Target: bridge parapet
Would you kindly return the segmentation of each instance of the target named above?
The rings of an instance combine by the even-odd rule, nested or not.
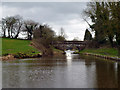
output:
[[[82,50],[84,47],[85,49],[86,43],[85,41],[63,41],[65,42],[61,42],[53,43],[54,47],[58,48],[62,50],[64,50],[68,48],[71,48],[76,47],[80,50]]]
[[[65,41],[63,42],[58,42],[53,44],[86,44],[86,42],[84,41]]]

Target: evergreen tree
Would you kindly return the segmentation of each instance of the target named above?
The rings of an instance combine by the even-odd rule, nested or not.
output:
[[[88,29],[86,29],[84,39],[84,41],[87,41],[92,40],[92,36]]]

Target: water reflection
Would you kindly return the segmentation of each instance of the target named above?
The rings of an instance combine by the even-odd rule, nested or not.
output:
[[[67,60],[71,60],[72,59],[72,55],[70,54],[66,54],[66,58]]]
[[[72,64],[72,56],[67,56],[66,60],[67,58],[67,64],[68,66]]]
[[[47,57],[35,59],[27,59],[12,61],[7,62],[3,62],[3,68],[2,72],[3,76],[3,87],[6,88],[16,87],[17,88],[114,88],[119,87],[120,81],[119,77],[118,77],[120,74],[120,63],[104,60],[97,58],[83,56],[72,54],[63,56],[65,55],[51,57]]]
[[[66,52],[67,65],[70,66],[72,62],[72,53],[69,51]]]

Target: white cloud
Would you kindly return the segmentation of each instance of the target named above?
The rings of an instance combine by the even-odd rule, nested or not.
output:
[[[0,2],[0,21],[2,18],[2,4]],[[1,32],[2,28],[0,25],[0,32]],[[0,33],[0,34],[1,34],[1,33]]]
[[[72,20],[71,20],[67,22],[66,23],[65,25],[59,24],[50,23],[50,25],[54,27],[54,28],[57,33],[58,34],[60,30],[60,26],[64,28],[66,35],[67,33],[68,39],[69,40],[73,40],[75,36],[76,37],[79,37],[80,40],[83,40],[84,36],[84,35],[86,28],[90,28],[89,27],[87,23],[82,21],[79,19],[74,19]]]
[[[88,2],[92,0],[73,0],[75,1],[71,0],[2,0],[2,2]],[[101,0],[99,0],[99,1],[100,1]]]
[[[88,27],[88,26],[86,22],[84,22],[81,16],[81,14],[83,10],[86,7],[86,3],[50,3],[46,2],[48,3],[3,3],[3,14],[4,18],[5,16],[9,16],[13,15],[11,16],[18,14],[22,16],[23,16],[24,19],[31,19],[37,22],[42,23],[46,23],[50,25],[50,26],[54,28],[55,32],[58,34],[59,31],[62,26],[64,28],[69,40],[71,40],[75,37],[79,37],[80,40],[83,40],[86,27],[87,29]]]
[[[0,20],[2,17],[2,3],[0,3]]]

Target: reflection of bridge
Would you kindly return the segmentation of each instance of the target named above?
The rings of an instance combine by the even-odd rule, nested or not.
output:
[[[58,42],[53,44],[55,48],[62,49],[60,50],[72,49],[76,49],[81,50],[85,48],[86,44],[86,42],[84,41],[65,41],[63,42]]]

